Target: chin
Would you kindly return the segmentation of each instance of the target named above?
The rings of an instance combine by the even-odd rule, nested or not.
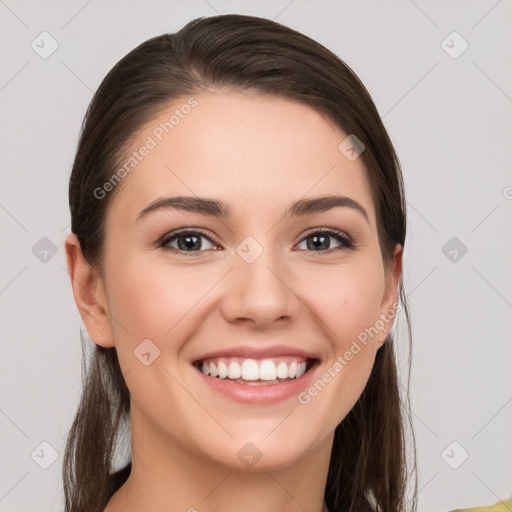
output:
[[[236,436],[232,439],[219,441],[215,448],[211,444],[208,448],[208,456],[220,464],[228,467],[233,470],[252,473],[256,472],[280,470],[297,464],[313,447],[312,439],[301,436],[289,436],[291,429],[297,433],[301,430],[297,425],[291,425],[289,429],[278,432],[279,427],[268,436],[269,430],[255,430],[253,435],[249,431],[242,436]]]

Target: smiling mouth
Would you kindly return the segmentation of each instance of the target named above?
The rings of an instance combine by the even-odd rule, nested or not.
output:
[[[205,375],[213,378],[250,386],[257,386],[274,385],[299,379],[319,363],[318,359],[306,359],[298,357],[288,357],[282,358],[274,358],[260,359],[224,357],[216,358],[208,360],[198,360],[192,364]]]

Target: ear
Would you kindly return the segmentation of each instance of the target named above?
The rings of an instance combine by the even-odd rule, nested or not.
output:
[[[83,257],[79,241],[74,233],[70,233],[65,239],[65,249],[67,265],[70,276],[75,301],[90,338],[98,345],[105,347],[111,347],[115,346],[113,339],[109,312],[108,314],[106,295],[103,281],[99,274]]]
[[[396,244],[392,258],[386,271],[386,280],[385,289],[380,309],[380,317],[379,329],[381,329],[381,334],[379,337],[383,340],[385,340],[391,329],[397,311],[399,287],[402,271],[402,264],[403,248],[400,244]]]

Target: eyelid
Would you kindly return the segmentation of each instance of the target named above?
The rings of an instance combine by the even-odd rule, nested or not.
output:
[[[350,241],[355,243],[354,239],[347,233],[341,230],[333,228],[328,227],[318,227],[312,228],[301,235],[300,241],[312,234],[318,233],[322,233],[335,234],[343,237]]]

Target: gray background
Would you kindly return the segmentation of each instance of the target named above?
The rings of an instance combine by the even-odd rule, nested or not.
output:
[[[408,238],[405,256],[404,280],[411,304],[414,341],[411,398],[418,453],[419,511],[432,511],[491,504],[512,494],[512,351],[511,344],[512,312],[512,146],[512,4],[510,0],[431,2],[417,0],[352,2],[195,0],[190,2],[78,1],[57,2],[0,0],[1,103],[0,276],[0,393],[0,511],[53,511],[62,509],[61,466],[64,443],[81,391],[80,317],[75,306],[62,245],[69,230],[67,186],[81,121],[94,90],[111,67],[128,51],[150,37],[179,29],[192,18],[230,12],[253,14],[271,18],[307,34],[334,51],[352,67],[369,90],[383,118],[403,166],[409,210]],[[30,45],[45,30],[59,43],[56,51],[44,60]],[[403,335],[398,342],[401,370],[405,371],[408,345]],[[457,31],[470,47],[458,56],[464,42],[450,33]],[[51,463],[54,449],[58,459],[46,469],[40,467]]]

